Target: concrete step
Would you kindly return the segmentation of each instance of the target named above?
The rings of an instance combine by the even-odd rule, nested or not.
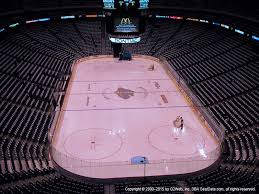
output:
[[[34,160],[34,162],[36,166],[37,169],[42,170],[41,164],[40,161],[36,160]]]
[[[0,160],[0,163],[1,173],[4,174],[6,173],[5,164],[4,160]]]
[[[10,173],[13,173],[13,166],[11,160],[7,160],[7,168]]]
[[[113,184],[111,185],[110,186],[110,194],[115,194],[115,185]]]
[[[104,194],[115,194],[115,185],[111,184],[108,184],[104,185]]]
[[[28,171],[28,167],[26,161],[25,160],[21,160],[22,170],[24,171]]]
[[[14,160],[14,165],[15,171],[20,172],[21,170],[20,164],[18,160]]]
[[[28,160],[27,162],[30,169],[33,170],[34,170],[34,166],[32,160]]]

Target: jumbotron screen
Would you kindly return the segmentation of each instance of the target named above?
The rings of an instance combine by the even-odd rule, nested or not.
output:
[[[135,17],[118,17],[114,18],[114,32],[117,33],[138,33],[139,31],[139,18]]]

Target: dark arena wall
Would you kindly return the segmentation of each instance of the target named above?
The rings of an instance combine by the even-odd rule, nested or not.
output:
[[[34,24],[22,25],[0,32],[0,158],[0,193],[7,193],[131,193],[132,188],[163,187],[173,188],[168,191],[162,191],[154,193],[173,193],[174,188],[180,189],[175,193],[184,193],[181,188],[208,187],[219,188],[240,188],[240,191],[249,190],[253,192],[258,191],[259,175],[258,167],[259,135],[259,72],[258,41],[252,40],[250,35],[244,36],[216,25],[188,20],[155,19],[147,22],[146,32],[141,35],[141,42],[132,45],[123,44],[124,48],[135,54],[148,55],[160,58],[163,57],[185,82],[213,118],[224,130],[225,135],[222,155],[219,161],[213,166],[200,172],[186,175],[131,179],[116,180],[108,184],[91,180],[82,180],[62,174],[53,164],[49,155],[48,132],[55,118],[55,110],[57,103],[62,102],[61,95],[65,92],[71,73],[71,68],[74,61],[81,58],[93,55],[112,55],[111,44],[105,31],[105,23],[103,18],[57,20]],[[242,28],[252,30],[257,35],[259,28],[255,25]]]

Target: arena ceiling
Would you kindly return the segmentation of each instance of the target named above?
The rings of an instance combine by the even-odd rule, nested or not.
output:
[[[153,9],[161,9],[159,8],[166,9],[170,8],[177,9],[191,9],[212,11],[216,11],[234,14],[254,19],[255,20],[259,20],[259,8],[256,4],[257,1],[253,0],[246,0],[241,1],[231,0],[150,0],[150,8]],[[5,13],[17,11],[32,10],[54,8],[62,8],[77,7],[102,8],[102,0],[9,0],[1,3],[0,10],[1,15]]]

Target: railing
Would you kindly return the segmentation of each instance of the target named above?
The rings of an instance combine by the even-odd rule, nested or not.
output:
[[[155,176],[162,175],[171,175],[191,173],[204,169],[212,165],[218,158],[221,152],[221,147],[219,146],[211,152],[205,154],[207,156],[198,155],[190,157],[174,158],[170,159],[152,160],[145,164],[132,164],[131,161],[105,162],[98,161],[94,160],[87,160],[68,155],[63,152],[58,150],[54,147],[51,147],[50,151],[53,160],[57,165],[70,172],[79,175],[87,177],[96,178],[110,178],[133,177]]]

